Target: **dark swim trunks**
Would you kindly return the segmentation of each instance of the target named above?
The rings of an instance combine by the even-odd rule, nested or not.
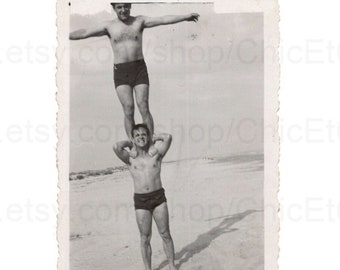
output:
[[[116,64],[114,64],[114,79],[115,87],[117,87],[121,85],[129,85],[133,87],[140,84],[145,84],[149,85],[149,80],[147,68],[144,60],[142,59],[131,62]]]
[[[135,209],[142,209],[147,210],[151,212],[158,206],[167,201],[167,200],[165,196],[165,191],[162,187],[161,189],[149,193],[141,194],[135,193],[134,196],[134,201]]]

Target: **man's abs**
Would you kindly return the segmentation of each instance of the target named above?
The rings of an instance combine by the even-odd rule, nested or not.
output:
[[[144,58],[143,56],[142,45],[141,43],[134,41],[125,41],[118,44],[113,44],[112,46],[114,57],[114,64],[117,64],[131,62],[138,60],[140,60]]]
[[[139,193],[143,194],[144,193],[148,193],[159,189],[162,188],[162,185],[160,177],[148,177],[144,175],[144,176],[134,174],[131,172],[132,177],[134,182],[134,185],[135,193]]]

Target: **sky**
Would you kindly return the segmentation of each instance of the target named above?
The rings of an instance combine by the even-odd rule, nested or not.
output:
[[[165,160],[203,157],[222,156],[253,151],[263,152],[263,140],[262,129],[264,96],[263,91],[263,18],[261,13],[225,14],[214,14],[212,4],[133,4],[131,15],[157,16],[183,14],[196,12],[201,15],[198,23],[186,22],[173,25],[162,26],[144,30],[143,45],[144,56],[147,64],[150,80],[150,109],[155,122],[155,133],[165,132],[173,134],[173,144]],[[112,151],[112,146],[116,141],[126,139],[123,123],[123,112],[114,89],[112,64],[114,57],[108,38],[99,37],[70,42],[71,51],[70,120],[71,133],[70,170],[74,172],[92,169],[102,169],[122,164]],[[71,30],[88,27],[98,22],[116,17],[109,5],[104,4],[102,9],[90,9],[72,2],[71,13]],[[136,122],[142,122],[137,109],[135,115]]]

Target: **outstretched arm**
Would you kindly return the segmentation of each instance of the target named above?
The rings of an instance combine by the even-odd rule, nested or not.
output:
[[[192,21],[197,22],[200,15],[196,13],[190,13],[192,14],[184,15],[170,15],[159,17],[143,17],[144,21],[144,26],[145,28],[149,28],[161,25],[164,25],[173,24],[185,21]]]
[[[158,141],[162,142],[158,145],[157,146],[158,151],[161,156],[164,157],[170,147],[172,140],[172,136],[169,134],[164,133],[162,134],[154,135],[153,140],[156,143]]]
[[[74,40],[85,39],[91,37],[97,37],[101,36],[108,35],[107,28],[107,23],[101,23],[93,27],[86,29],[81,29],[74,31],[70,33],[69,38],[70,40]]]
[[[125,164],[129,164],[129,152],[124,148],[132,148],[132,144],[131,141],[119,141],[121,142],[117,142],[113,147],[113,150],[120,160],[121,159]]]

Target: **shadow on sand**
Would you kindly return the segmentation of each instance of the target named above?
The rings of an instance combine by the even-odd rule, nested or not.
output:
[[[229,216],[219,217],[223,219],[217,226],[206,232],[198,236],[196,240],[184,247],[178,252],[175,255],[176,260],[179,260],[177,267],[179,268],[191,258],[205,249],[211,244],[211,242],[223,234],[233,232],[239,229],[234,228],[230,228],[235,224],[243,219],[247,216],[256,212],[261,212],[257,210],[247,210],[247,211],[233,215]],[[168,263],[167,261],[163,261],[155,270],[160,270],[164,268]]]

